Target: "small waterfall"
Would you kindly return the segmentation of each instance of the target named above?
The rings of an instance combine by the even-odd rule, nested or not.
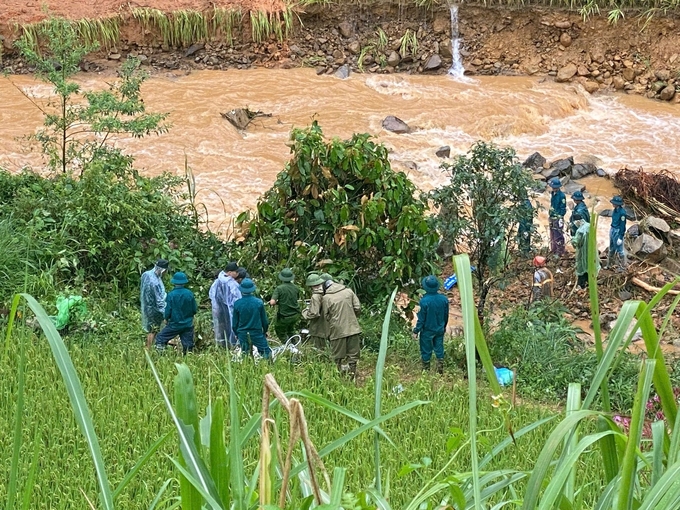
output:
[[[452,64],[448,72],[449,75],[457,79],[464,78],[464,69],[462,60],[460,54],[460,44],[458,18],[458,5],[453,3],[450,7],[451,29]]]

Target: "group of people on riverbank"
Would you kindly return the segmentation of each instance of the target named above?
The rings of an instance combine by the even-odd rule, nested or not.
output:
[[[339,370],[354,379],[360,354],[362,331],[357,318],[361,310],[360,301],[350,288],[334,280],[329,273],[310,273],[305,282],[311,296],[303,310],[300,304],[301,291],[295,284],[293,271],[286,267],[277,275],[281,283],[273,291],[268,304],[277,308],[273,329],[280,342],[284,343],[299,333],[300,322],[304,319],[307,323],[310,343],[321,350],[329,348]],[[252,354],[254,348],[264,359],[271,359],[272,353],[267,337],[270,324],[263,300],[256,296],[257,287],[244,268],[231,261],[218,275],[209,291],[216,345],[226,349],[240,348],[245,355]],[[142,274],[140,293],[143,329],[147,334],[147,349],[155,343],[156,350],[163,351],[171,339],[179,336],[184,354],[194,349],[194,333],[193,318],[198,308],[195,296],[186,287],[188,279],[184,273],[176,271],[171,280],[174,289],[166,294],[162,279],[169,266],[168,261],[159,259],[153,268]]]
[[[571,243],[575,249],[575,256],[577,284],[582,290],[588,286],[588,263],[589,251],[590,213],[584,202],[584,194],[580,191],[576,191],[571,195],[574,205],[569,221],[569,232],[571,236]],[[615,196],[609,201],[615,208],[610,212],[611,220],[609,240],[610,240],[606,267],[615,268],[622,271],[628,263],[623,241],[625,235],[628,216],[621,196]],[[551,190],[551,198],[549,214],[550,252],[556,259],[565,255],[564,219],[567,211],[567,201],[565,193],[561,190],[562,184],[560,180],[556,178],[549,182]],[[543,297],[552,297],[552,273],[547,269],[545,257],[538,256],[532,261],[535,268],[534,274],[532,299],[539,299]],[[595,270],[597,275],[600,268],[600,260],[597,256]],[[520,225],[520,243],[522,240],[522,233]]]

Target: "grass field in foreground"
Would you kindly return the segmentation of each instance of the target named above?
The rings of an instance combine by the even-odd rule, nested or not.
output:
[[[143,453],[160,437],[173,429],[143,354],[141,334],[105,337],[73,337],[66,340],[88,400],[111,482],[115,486]],[[31,509],[87,508],[86,494],[91,501],[97,501],[96,478],[84,439],[77,428],[62,379],[59,374],[45,339],[25,330],[13,339],[26,341],[27,354],[24,431],[20,481],[26,478],[36,437],[40,444],[39,462]],[[457,428],[467,429],[467,384],[458,373],[443,377],[419,375],[413,363],[404,359],[403,350],[388,357],[383,400],[384,412],[417,399],[431,401],[387,422],[383,428],[399,449],[384,445],[382,459],[383,476],[390,474],[390,500],[394,508],[409,500],[423,485],[415,473],[399,476],[402,466],[429,458],[433,462],[419,472],[426,478],[433,475],[449,458],[447,442]],[[281,360],[272,365],[247,363],[234,366],[243,419],[261,408],[263,374],[271,370],[284,391],[307,389],[370,419],[373,413],[374,399],[373,376],[374,354],[368,354],[361,360],[363,380],[357,388],[337,376],[333,365],[310,352],[298,366]],[[162,484],[178,475],[166,454],[177,456],[176,435],[159,450],[117,500],[117,508],[148,508]],[[219,394],[228,400],[225,354],[213,350],[184,359],[192,371],[201,410]],[[326,459],[327,467],[342,466],[348,468],[346,491],[360,491],[373,484],[372,434],[365,434]],[[0,359],[0,380],[4,381],[0,399],[0,429],[11,433],[0,434],[0,451],[10,453],[17,386],[17,347],[13,344],[7,359]],[[356,422],[303,400],[313,442],[319,449],[357,426]],[[519,439],[517,445],[504,451],[490,468],[530,469],[553,426],[549,424]],[[483,455],[506,436],[501,411],[492,407],[488,391],[480,390],[484,398],[480,403],[480,442]],[[523,403],[512,412],[515,430],[556,411]],[[596,455],[587,455],[576,477],[587,494],[589,484],[600,484],[601,474]],[[181,356],[171,353],[162,357],[153,355],[166,387],[170,390],[176,372],[174,364],[182,361]],[[248,449],[249,474],[255,469],[259,444],[254,437]],[[469,471],[469,452],[463,451],[453,471]],[[4,454],[0,466],[0,479],[7,479],[11,457]],[[287,419],[282,415],[277,418],[282,435],[286,437]],[[172,481],[167,497],[178,495],[177,482]],[[4,500],[6,488],[0,484],[0,500]],[[413,359],[418,357],[413,343]]]

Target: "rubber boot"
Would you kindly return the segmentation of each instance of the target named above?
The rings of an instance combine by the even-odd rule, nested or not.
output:
[[[350,381],[355,382],[356,382],[357,367],[357,363],[350,363],[349,365],[349,369],[347,375]]]
[[[444,366],[443,359],[437,359],[436,362],[436,370],[437,374],[442,375],[443,375],[444,371]]]
[[[421,360],[422,366],[422,371],[429,371],[430,369],[430,361],[427,361]]]

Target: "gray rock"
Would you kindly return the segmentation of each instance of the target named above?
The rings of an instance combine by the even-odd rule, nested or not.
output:
[[[669,85],[664,88],[660,91],[659,99],[666,101],[670,101],[675,95],[675,86],[673,85]]]
[[[193,55],[205,47],[205,43],[195,43],[190,46],[184,53],[184,57],[188,57]]]
[[[631,238],[635,238],[641,235],[640,228],[638,224],[633,225],[627,229],[626,235]]]
[[[319,66],[317,67],[316,67],[315,71],[317,75],[321,75],[325,73],[326,71],[326,67],[324,66]]]
[[[667,222],[660,218],[652,216],[647,216],[640,224],[640,228],[643,232],[647,232],[663,242],[670,244],[669,234],[671,229]]]
[[[440,56],[437,54],[432,54],[434,55],[430,56],[425,65],[423,69],[426,71],[436,70],[440,68],[442,64],[442,60]]]
[[[305,51],[303,50],[298,46],[294,44],[290,46],[289,45],[289,50],[294,54],[298,56],[303,56],[305,55]]]
[[[669,239],[673,247],[678,248],[680,248],[680,229],[674,229],[676,230],[671,230],[669,233]]]
[[[341,23],[340,23],[338,27],[340,33],[344,38],[348,38],[354,35],[354,28],[351,23],[345,21]]]
[[[671,76],[671,72],[670,71],[666,69],[661,69],[663,70],[658,70],[654,73],[656,78],[660,81],[664,81],[664,82],[669,80]]]
[[[402,120],[395,116],[387,116],[382,122],[382,126],[385,130],[401,134],[409,133],[411,130],[409,126]]]
[[[570,195],[577,191],[583,192],[586,188],[586,186],[576,181],[570,180],[568,183],[564,184],[562,190],[566,195]]]
[[[572,63],[570,63],[565,66],[561,68],[557,71],[556,80],[558,82],[566,82],[570,80],[576,74],[578,69],[576,65]]]
[[[633,253],[640,258],[645,259],[651,262],[661,262],[668,254],[663,242],[648,234],[643,234],[636,238],[631,248]]]
[[[450,157],[450,153],[451,151],[450,146],[446,145],[448,146],[443,146],[438,149],[435,153],[437,157],[442,158],[446,158]]]
[[[549,168],[540,172],[540,173],[545,179],[549,180],[556,177],[559,177],[560,173],[557,169],[553,168]]]
[[[621,290],[619,293],[619,297],[622,301],[626,301],[631,299],[632,297],[632,293],[626,290]]]
[[[342,66],[338,68],[336,72],[335,71],[334,76],[340,79],[345,79],[349,77],[350,73],[350,69],[349,65],[342,65]]]
[[[524,167],[533,169],[535,172],[538,168],[543,169],[543,165],[546,163],[546,159],[539,153],[535,152],[526,159],[523,164]]]
[[[572,166],[571,171],[571,179],[579,179],[597,172],[597,167],[590,163],[585,163],[581,164],[576,164]]]
[[[598,168],[596,172],[597,176],[600,177],[606,177],[607,175],[607,173],[602,168]]]
[[[400,55],[396,51],[392,51],[387,58],[387,64],[390,66],[395,67],[400,63],[401,59]]]
[[[121,59],[121,54],[117,53],[112,53],[108,55],[108,59],[110,60],[114,60],[116,61]]]
[[[568,157],[570,158],[565,158],[553,161],[550,165],[550,169],[554,169],[561,175],[571,175],[571,168],[574,163],[573,157]]]

